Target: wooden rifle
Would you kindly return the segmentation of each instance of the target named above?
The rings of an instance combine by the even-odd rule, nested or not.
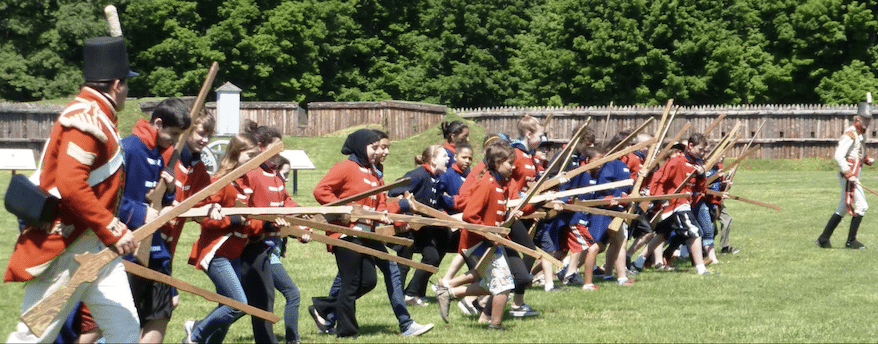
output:
[[[195,101],[190,110],[189,117],[193,122],[195,117],[201,110],[219,69],[218,63],[214,61],[211,66]],[[185,146],[191,133],[194,129],[194,125],[190,124],[189,128],[181,134],[176,145],[173,153],[166,164],[164,171],[169,173],[173,176],[175,173],[175,167],[180,154]],[[146,196],[152,208],[160,211],[162,208],[162,199],[169,187],[175,187],[166,185],[165,180],[160,176],[154,189],[149,192]],[[151,244],[151,238],[148,237],[141,241],[134,253],[135,260],[147,267],[149,261]]]
[[[120,255],[112,249],[106,248],[97,253],[86,253],[77,255],[73,258],[79,263],[78,267],[65,285],[42,299],[22,314],[21,319],[36,336],[41,336],[54,318],[58,316],[62,307],[82,283],[93,282],[102,268]],[[186,199],[152,221],[143,225],[132,233],[136,242],[140,242],[149,237],[166,223],[195,206],[198,202],[219,191],[239,177],[245,174],[273,156],[283,151],[283,144],[279,142],[270,146],[264,151],[246,163],[236,168]]]

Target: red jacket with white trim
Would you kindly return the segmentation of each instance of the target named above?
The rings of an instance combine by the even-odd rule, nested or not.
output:
[[[42,163],[42,171],[39,177],[40,188],[62,196],[56,217],[48,229],[26,227],[19,235],[5,275],[5,281],[26,281],[43,272],[53,260],[86,231],[94,231],[98,238],[108,247],[113,246],[128,230],[116,216],[124,182],[124,171],[121,167],[122,159],[114,103],[108,96],[88,87],[83,87],[75,100],[69,103],[53,126]]]
[[[220,220],[213,220],[207,217],[201,221],[201,234],[193,246],[188,263],[195,266],[199,269],[207,269],[211,260],[217,255],[232,259],[239,257],[250,237],[263,234],[263,221],[256,219],[245,219],[239,223],[235,219],[240,217],[230,216],[225,216]],[[205,203],[215,203],[225,208],[235,207],[237,200],[247,205],[251,192],[243,178],[239,178],[207,199]]]

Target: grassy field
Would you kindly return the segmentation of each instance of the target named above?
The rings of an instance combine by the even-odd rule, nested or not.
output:
[[[435,323],[437,328],[418,338],[401,338],[381,281],[375,291],[358,300],[358,317],[363,333],[356,341],[318,335],[306,308],[312,297],[325,295],[336,272],[334,260],[322,244],[291,244],[284,264],[299,287],[303,298],[299,314],[302,342],[874,342],[878,327],[870,316],[878,304],[878,295],[875,291],[875,268],[878,264],[878,233],[873,216],[867,216],[860,229],[860,240],[871,248],[867,250],[819,249],[813,243],[838,202],[838,184],[831,160],[810,159],[806,160],[747,161],[735,180],[734,194],[782,205],[782,212],[727,200],[733,216],[732,244],[743,249],[739,255],[720,255],[721,263],[709,267],[720,275],[696,276],[691,266],[682,265],[679,272],[646,271],[638,275],[632,288],[603,283],[600,291],[584,291],[576,288],[568,292],[546,293],[534,286],[526,295],[526,301],[543,315],[524,319],[506,317],[504,333],[492,333],[452,307],[451,324],[442,323],[433,299],[430,306],[409,308],[414,318],[420,323]],[[332,164],[344,158],[339,151],[345,132],[323,138],[285,138],[287,149],[305,149],[318,169],[299,172],[299,195],[293,198],[303,205],[314,205],[311,189]],[[417,137],[392,143],[390,160],[386,164],[387,180],[393,180],[415,166],[411,158],[427,144],[442,141],[436,128]],[[202,318],[215,304],[185,293],[171,323],[165,342],[180,342],[183,320]],[[198,227],[188,224],[181,240],[180,253],[175,259],[175,276],[213,291],[213,286],[205,274],[186,264],[188,248],[198,235]],[[7,283],[0,286],[0,296],[8,301],[0,304],[0,335],[4,336],[16,326],[24,284]],[[0,242],[0,265],[6,266],[17,234],[16,220],[4,210],[0,212],[0,224],[5,232]],[[253,342],[249,319],[245,318],[233,325],[226,342]],[[844,219],[832,241],[838,247],[843,246],[849,218]],[[878,186],[874,170],[867,168],[862,181],[866,186]],[[0,171],[0,194],[5,195],[10,173]],[[282,322],[274,326],[281,341],[284,332]],[[280,316],[283,298],[278,295],[275,308]],[[878,199],[869,193],[867,199],[875,205]],[[479,140],[484,134],[471,135]],[[439,270],[444,272],[447,262]]]

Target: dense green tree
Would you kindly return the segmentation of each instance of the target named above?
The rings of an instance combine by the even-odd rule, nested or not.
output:
[[[170,96],[195,95],[212,60],[222,65],[217,83],[229,80],[243,89],[244,99],[294,101],[359,101],[393,99],[433,102],[455,107],[631,104],[660,104],[670,97],[678,104],[717,104],[849,102],[871,87],[878,64],[876,37],[878,3],[847,0],[704,0],[536,0],[412,0],[123,0],[117,2],[134,70],[144,75],[131,80],[131,96]],[[27,100],[62,97],[73,92],[81,81],[81,42],[88,37],[107,34],[102,9],[109,0],[12,0],[0,3],[0,99]]]
[[[75,92],[83,81],[81,72],[82,62],[82,41],[90,37],[107,34],[108,27],[103,14],[103,1],[89,1],[10,0],[0,2],[0,50],[0,99],[23,101],[62,97]]]

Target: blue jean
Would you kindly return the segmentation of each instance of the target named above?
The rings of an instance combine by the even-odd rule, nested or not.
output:
[[[216,255],[211,261],[206,273],[214,284],[218,294],[225,296],[244,303],[248,302],[239,278],[240,270],[240,262]],[[225,305],[218,305],[193,329],[192,338],[195,343],[222,343],[231,324],[243,316],[244,312]]]
[[[288,342],[300,341],[298,330],[298,314],[300,302],[300,293],[296,284],[291,278],[282,264],[278,253],[279,249],[275,248],[272,252],[270,258],[270,266],[272,271],[274,282],[274,287],[283,295],[286,300],[284,310],[285,334],[285,340]]]
[[[403,332],[414,322],[411,317],[408,311],[405,303],[400,270],[396,262],[375,258],[375,265],[382,271],[386,288],[387,295],[395,315],[399,322],[400,331]],[[337,296],[341,285],[341,276],[337,274],[330,289],[329,296],[333,297]],[[385,245],[374,245],[369,247],[383,252],[387,252]],[[327,320],[334,324],[335,322],[335,314],[327,314]]]
[[[697,226],[699,226],[702,232],[702,246],[709,246],[714,244],[714,239],[715,233],[712,219],[710,213],[710,205],[706,202],[702,200],[692,206],[692,211],[695,216]]]

